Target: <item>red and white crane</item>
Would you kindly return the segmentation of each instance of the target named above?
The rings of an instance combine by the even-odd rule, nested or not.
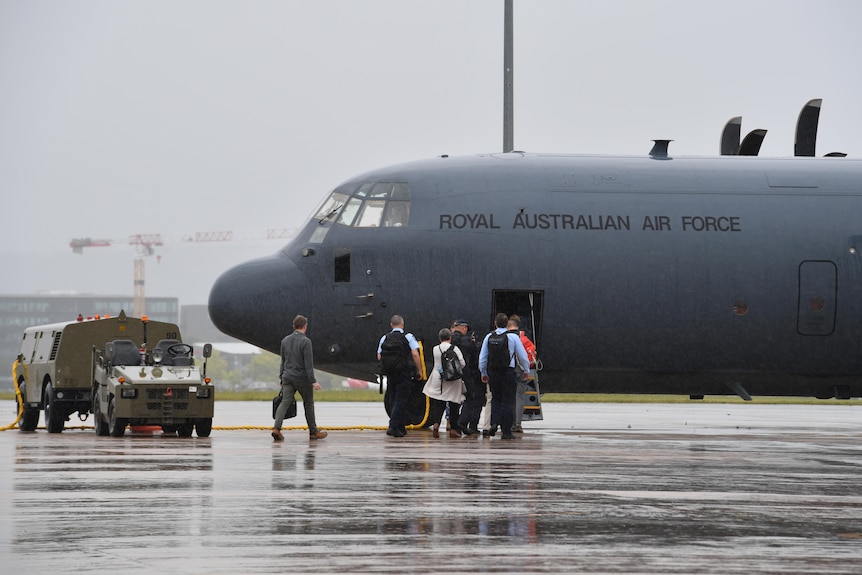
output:
[[[75,254],[83,254],[83,249],[91,247],[108,247],[119,244],[133,245],[137,249],[134,261],[134,308],[133,313],[135,317],[142,317],[146,314],[145,277],[145,258],[156,254],[156,248],[169,243],[196,243],[253,240],[286,239],[292,237],[297,233],[297,229],[276,228],[259,231],[244,232],[224,231],[196,232],[181,234],[136,234],[123,238],[110,239],[96,238],[75,238],[70,241],[70,246]]]

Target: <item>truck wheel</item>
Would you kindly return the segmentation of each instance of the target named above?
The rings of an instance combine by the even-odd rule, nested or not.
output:
[[[209,437],[211,433],[212,429],[212,418],[204,418],[196,420],[195,426],[195,432],[198,437]]]
[[[21,398],[19,399],[16,393],[16,403],[20,414],[21,412],[23,402],[23,412],[19,421],[18,420],[19,429],[22,431],[34,431],[38,425],[39,413],[39,409],[30,407],[27,405],[26,396],[26,389],[21,388]]]
[[[101,410],[101,401],[99,397],[98,390],[94,389],[93,411],[94,419],[94,427],[95,431],[98,436],[105,436],[109,435],[109,429],[103,418]]]
[[[57,405],[55,393],[52,384],[48,383],[45,390],[45,396],[44,407],[46,427],[49,433],[60,433],[64,430],[65,416]]]
[[[115,399],[113,396],[109,399],[108,414],[108,426],[109,434],[113,437],[122,437],[128,424],[128,420],[125,418],[120,418],[116,417],[115,403]]]
[[[187,424],[182,424],[178,426],[177,433],[180,437],[191,437],[193,430],[194,426],[191,422]]]

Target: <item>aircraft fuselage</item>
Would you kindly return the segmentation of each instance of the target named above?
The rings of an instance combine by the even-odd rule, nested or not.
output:
[[[752,395],[862,396],[862,219],[862,162],[836,158],[676,157],[672,158],[581,156],[510,153],[455,158],[443,157],[371,171],[341,185],[299,235],[278,253],[235,267],[219,277],[210,294],[210,316],[223,332],[277,353],[295,314],[307,315],[318,368],[347,376],[373,379],[377,370],[376,345],[394,313],[403,315],[407,329],[424,341],[427,362],[439,329],[462,317],[468,319],[480,338],[489,330],[496,311],[522,314],[543,362],[542,391],[628,393],[729,394],[739,384]]]

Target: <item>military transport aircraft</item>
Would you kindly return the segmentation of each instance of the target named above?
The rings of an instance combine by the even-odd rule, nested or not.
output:
[[[393,314],[405,316],[407,329],[426,342],[427,356],[439,329],[462,317],[469,319],[480,336],[490,329],[495,312],[521,314],[543,360],[542,391],[705,395],[862,397],[862,161],[838,157],[813,157],[820,100],[813,100],[800,113],[795,157],[764,159],[739,139],[738,118],[731,120],[721,138],[721,156],[676,157],[661,140],[644,156],[620,157],[509,152],[460,157],[443,156],[371,171],[335,187],[296,238],[278,253],[237,266],[221,275],[210,292],[209,313],[217,328],[228,334],[276,353],[295,313],[308,315],[317,367],[343,376],[374,380],[377,367],[375,349]]]

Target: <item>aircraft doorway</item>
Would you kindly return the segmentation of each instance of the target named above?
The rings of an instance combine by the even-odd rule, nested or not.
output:
[[[491,320],[489,327],[493,325],[494,315],[501,312],[509,316],[513,314],[520,316],[522,328],[538,349],[541,349],[541,332],[543,308],[543,291],[522,290],[494,290],[493,295]]]

